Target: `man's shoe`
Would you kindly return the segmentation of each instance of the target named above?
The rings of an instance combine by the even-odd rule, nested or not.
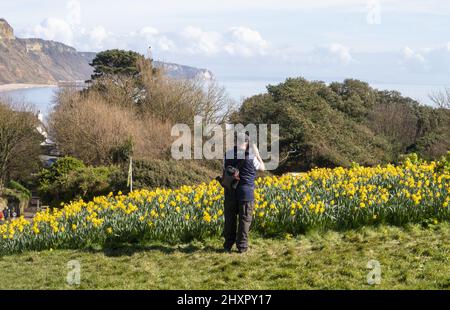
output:
[[[226,253],[231,253],[232,252],[232,248],[230,247],[231,248],[225,247],[224,246],[223,251]]]
[[[237,250],[239,251],[238,252],[241,254],[245,253],[245,251],[246,253],[248,249],[246,248],[241,248]]]

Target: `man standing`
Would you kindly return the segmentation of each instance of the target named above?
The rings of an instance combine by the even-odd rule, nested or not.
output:
[[[231,166],[238,169],[240,179],[236,189],[225,189],[225,197],[224,210],[225,221],[224,236],[225,240],[224,245],[224,250],[230,252],[235,243],[240,254],[246,252],[248,248],[248,235],[250,226],[253,218],[254,200],[254,193],[256,173],[257,170],[265,170],[264,163],[261,158],[258,149],[255,144],[251,144],[247,135],[245,135],[244,142],[236,146],[231,150],[227,151],[225,155],[224,168]]]

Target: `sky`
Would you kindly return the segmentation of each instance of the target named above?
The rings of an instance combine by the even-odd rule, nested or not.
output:
[[[130,49],[146,54],[151,45],[153,59],[210,69],[221,83],[226,86],[234,97],[245,96],[264,91],[265,84],[281,82],[288,77],[301,76],[311,80],[340,81],[346,78],[359,78],[380,89],[395,89],[424,103],[429,103],[428,94],[450,85],[450,0],[317,0],[311,1],[295,0],[229,0],[225,1],[201,0],[182,1],[170,0],[161,1],[143,0],[39,0],[0,0],[0,17],[5,18],[13,26],[17,37],[36,37],[63,42],[82,51],[99,51],[112,48]]]

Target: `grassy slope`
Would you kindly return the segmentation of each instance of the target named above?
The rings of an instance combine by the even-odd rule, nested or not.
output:
[[[0,257],[0,288],[66,289],[70,288],[93,289],[374,289],[450,289],[450,224],[442,223],[426,229],[419,226],[410,226],[406,228],[382,227],[343,232],[313,233],[288,240],[253,238],[251,252],[242,255],[235,253],[230,254],[220,253],[221,240],[215,239],[206,242],[177,246],[158,244],[143,246],[125,246],[119,249],[82,251],[64,250],[26,253],[19,255]],[[66,285],[67,262],[74,259],[81,261],[81,284],[78,288]],[[381,262],[382,276],[381,285],[371,286],[365,281],[369,270],[365,267],[371,258]]]

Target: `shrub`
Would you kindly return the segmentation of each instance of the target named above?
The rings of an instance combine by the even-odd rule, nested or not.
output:
[[[40,194],[44,202],[52,206],[56,207],[62,202],[68,202],[72,200],[83,198],[88,199],[98,195],[107,193],[111,188],[111,181],[110,176],[116,174],[119,168],[115,166],[106,167],[104,166],[97,167],[85,166],[83,162],[77,159],[70,157],[65,157],[60,159],[51,167],[42,171],[38,178]]]
[[[31,192],[29,190],[19,183],[11,180],[8,184],[8,187],[4,189],[3,194],[6,199],[7,202],[13,202],[18,204],[19,210],[20,215],[23,215],[25,207],[28,205],[30,200],[32,196]],[[2,207],[6,207],[7,203],[6,204]]]
[[[141,115],[137,113],[137,107],[120,105],[120,102],[110,102],[95,90],[84,93],[68,90],[63,90],[58,96],[58,102],[50,118],[50,129],[52,137],[57,141],[58,149],[64,154],[78,158],[90,165],[108,165],[124,159],[132,152],[134,158],[150,159],[163,157],[171,142],[169,123],[161,121],[150,115]]]
[[[62,190],[72,196],[70,200],[78,199],[89,200],[96,196],[106,194],[111,191],[111,176],[114,175],[119,168],[116,166],[111,166],[107,167],[103,166],[97,167],[88,166],[69,173],[67,180],[62,186],[63,186]],[[68,198],[63,201],[67,202]]]
[[[42,171],[38,177],[39,191],[44,202],[54,207],[58,206],[63,202],[67,202],[79,199],[87,200],[96,196],[119,191],[128,192],[127,182],[128,172],[128,164],[92,167],[94,166],[85,166],[83,162],[71,157],[65,157],[60,159],[51,167]],[[135,189],[164,187],[171,188],[211,181],[220,173],[220,164],[211,162],[206,165],[202,162],[196,161],[154,160],[136,160],[133,165],[133,184]]]
[[[66,175],[75,170],[85,167],[84,163],[80,160],[72,157],[64,157],[57,160],[51,167],[47,169],[43,169],[40,175],[40,182],[48,183],[52,183],[61,177]]]
[[[133,184],[135,189],[164,187],[165,188],[175,188],[184,185],[198,184],[204,182],[208,182],[215,178],[220,173],[220,169],[215,169],[211,166],[207,166],[200,162],[194,160],[190,161],[162,160],[149,160],[145,161],[141,160],[134,162],[133,169]],[[124,166],[120,173],[112,178],[111,188],[120,189],[125,193],[128,189],[123,187],[127,180],[128,166]]]
[[[400,156],[400,163],[405,164],[403,163],[409,162],[413,164],[419,164],[424,161],[416,154],[418,153],[411,153],[407,154],[404,154]]]
[[[20,193],[20,195],[22,198],[22,200],[30,200],[32,196],[31,192],[29,190],[19,183],[15,181],[11,180],[8,185],[8,188],[14,190],[18,193]]]
[[[437,164],[437,170],[441,172],[441,173],[445,173],[450,174],[450,151],[448,151],[446,155],[441,157],[441,158]]]

